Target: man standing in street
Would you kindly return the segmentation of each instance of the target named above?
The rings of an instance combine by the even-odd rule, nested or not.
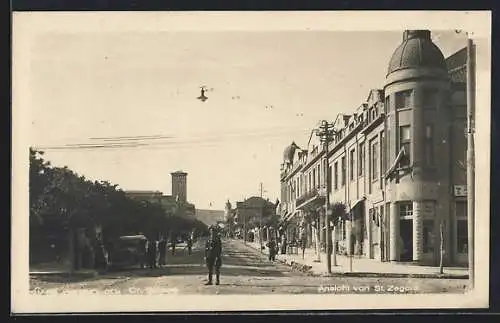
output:
[[[209,230],[209,238],[206,243],[205,250],[205,258],[207,267],[209,272],[208,275],[208,282],[204,285],[212,285],[212,276],[215,268],[216,280],[216,285],[219,285],[220,281],[220,268],[222,264],[221,256],[222,252],[221,240],[216,231],[215,227],[211,227]]]

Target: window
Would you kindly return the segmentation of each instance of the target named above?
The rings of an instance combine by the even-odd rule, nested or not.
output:
[[[434,220],[423,220],[423,252],[426,253],[434,253],[435,239],[434,224]]]
[[[350,152],[350,171],[349,169],[350,175],[350,180],[352,181],[354,180],[355,164],[355,151],[353,148]]]
[[[373,106],[370,110],[370,122],[373,122],[375,120],[376,116],[376,112],[374,107]]]
[[[467,253],[468,247],[468,234],[467,211],[467,203],[464,201],[457,201],[456,204],[456,208],[457,230],[457,253]]]
[[[344,155],[341,159],[341,165],[342,169],[341,178],[341,183],[343,187],[345,185],[346,177],[346,160],[345,162],[346,157]]]
[[[332,189],[332,166],[329,166],[328,170],[327,183],[329,191],[333,190]]]
[[[318,175],[317,183],[317,187],[320,187],[321,183],[321,166],[319,163],[317,166],[317,177]]]
[[[309,172],[308,175],[308,191],[311,191],[312,189],[312,179],[311,172]]]
[[[407,219],[412,218],[413,214],[413,203],[410,201],[406,202],[400,202],[399,210],[401,219]]]
[[[407,91],[403,91],[396,93],[395,101],[397,110],[406,109],[411,107],[411,100],[412,90],[405,90]]]
[[[434,152],[433,131],[433,125],[426,125],[425,134],[425,161],[427,166],[433,166],[434,164]]]
[[[316,187],[316,168],[314,168],[312,174],[312,181],[313,179],[312,185],[312,189],[315,189]]]
[[[424,107],[424,109],[436,109],[438,105],[439,93],[437,89],[425,89],[424,88],[422,96],[423,95],[422,103]]]
[[[400,163],[400,167],[406,167],[410,165],[411,157],[411,134],[410,129],[411,129],[409,125],[404,125],[406,126],[400,126],[400,149],[404,148],[405,153],[405,157],[401,159]]]
[[[338,162],[335,162],[334,165],[334,186],[337,191],[338,188]]]
[[[359,176],[362,176],[364,172],[364,143],[361,143],[359,146],[359,151],[358,168],[358,172]]]
[[[381,167],[380,165],[381,170],[381,174],[385,172],[387,168],[386,162],[385,139],[385,133],[386,132],[382,131],[380,133],[380,159]]]
[[[385,99],[384,110],[385,108],[385,112],[387,115],[387,113],[390,109],[390,96],[387,96]]]
[[[378,142],[373,142],[371,145],[371,170],[372,180],[377,180],[378,178],[378,166],[379,168],[378,161]]]

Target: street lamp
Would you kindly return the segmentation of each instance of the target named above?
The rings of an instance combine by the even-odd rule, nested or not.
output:
[[[331,141],[336,133],[334,129],[334,123],[330,123],[326,120],[322,120],[321,124],[318,129],[315,129],[316,136],[319,136],[320,140],[323,145],[324,155],[324,173],[325,203],[325,219],[326,231],[325,235],[326,241],[327,270],[328,274],[331,274],[331,263],[330,244],[331,240],[330,235],[329,203],[329,196],[328,173],[329,166],[328,165],[328,146]],[[334,248],[335,242],[333,240],[331,251],[334,256],[334,265],[336,265],[336,257]],[[333,233],[333,237],[335,241],[335,233]]]

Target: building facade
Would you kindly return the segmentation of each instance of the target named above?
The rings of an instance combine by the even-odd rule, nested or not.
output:
[[[465,186],[466,182],[466,55],[463,49],[445,59],[439,48],[433,43],[428,30],[408,30],[403,33],[403,39],[390,59],[385,83],[381,89],[374,89],[369,92],[366,100],[350,114],[337,116],[333,122],[336,134],[329,144],[327,157],[320,144],[310,141],[307,149],[301,150],[293,144],[286,148],[281,171],[281,217],[290,223],[305,223],[313,239],[324,247],[325,225],[323,220],[326,186],[329,185],[330,201],[344,203],[351,220],[341,221],[335,229],[335,236],[338,242],[337,253],[354,254],[383,261],[396,261],[435,265],[439,263],[442,232],[445,264],[467,263],[467,214]]]

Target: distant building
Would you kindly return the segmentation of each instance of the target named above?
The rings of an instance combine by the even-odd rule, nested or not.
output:
[[[196,213],[195,218],[209,226],[212,225],[217,225],[218,223],[223,221],[224,217],[224,211],[222,210],[199,209],[198,209],[196,209]]]
[[[125,191],[126,195],[132,198],[140,200],[145,200],[154,203],[159,203],[168,214],[176,214],[181,216],[194,217],[196,212],[194,204],[187,202],[187,185],[186,181],[187,173],[178,171],[180,172],[171,173],[172,181],[172,195],[164,195],[161,191],[139,190],[133,190]]]
[[[320,217],[318,233],[310,223],[324,212],[325,192],[325,175],[331,203],[342,202],[353,217],[352,225],[347,221],[340,222],[336,234],[341,252],[387,261],[439,264],[440,251],[440,226],[444,227],[445,264],[467,263],[466,144],[466,53],[463,49],[445,59],[441,51],[432,41],[428,30],[405,30],[401,43],[391,56],[384,88],[370,90],[367,98],[353,113],[336,118],[337,134],[329,146],[327,175],[324,171],[324,150],[315,135],[304,150],[293,143],[285,149],[281,173],[281,201],[279,212],[291,232],[298,229],[299,224],[309,218],[308,229],[314,241],[316,236],[325,245],[325,229],[324,216]]]
[[[178,197],[181,202],[186,202],[187,200],[187,172],[178,171],[176,172],[171,173],[172,191],[171,190],[172,194],[176,199]]]
[[[235,213],[234,218],[236,223],[235,230],[239,230],[244,238],[246,239],[249,232],[258,230],[260,228],[264,229],[263,232],[263,239],[266,240],[272,230],[276,229],[277,224],[276,205],[268,200],[261,197],[254,196],[236,203]]]

